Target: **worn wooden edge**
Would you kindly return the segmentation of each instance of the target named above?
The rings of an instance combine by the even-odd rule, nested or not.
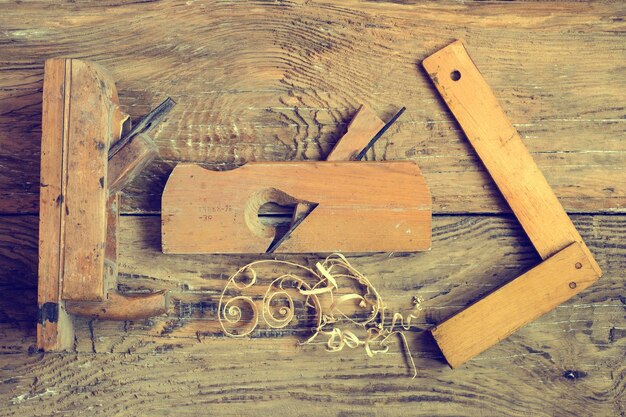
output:
[[[110,290],[116,288],[117,284],[118,269],[119,237],[119,214],[120,196],[118,192],[109,196],[106,209],[107,214],[107,218],[105,251],[104,288],[105,294]]]
[[[69,68],[65,59],[49,59],[45,63],[42,122],[42,139],[40,187],[38,290],[37,347],[43,351],[68,349],[73,345],[74,331],[71,317],[66,312],[61,295],[63,271],[62,266],[62,255],[64,248],[63,222],[64,218],[64,177],[66,156],[64,152],[66,115],[69,104],[68,94],[69,86],[68,76]]]

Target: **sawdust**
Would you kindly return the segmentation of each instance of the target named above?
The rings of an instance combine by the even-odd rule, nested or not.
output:
[[[303,298],[304,306],[314,311],[312,334],[302,345],[311,344],[324,337],[326,349],[330,352],[339,352],[346,348],[363,348],[369,357],[388,352],[394,335],[399,338],[413,377],[417,376],[417,370],[404,333],[410,329],[412,320],[417,319],[422,300],[418,297],[413,297],[413,311],[405,316],[398,312],[389,313],[381,295],[368,278],[355,269],[342,254],[334,254],[317,263],[314,269],[292,262],[277,260],[262,260],[246,264],[231,276],[220,297],[218,311],[220,325],[225,335],[232,337],[247,337],[258,327],[260,319],[270,329],[286,328],[296,317],[294,296]],[[261,299],[255,285],[261,282],[257,269],[263,266],[280,266],[298,271],[283,274],[271,280]],[[235,291],[251,293],[246,295],[227,296]],[[356,331],[343,328],[347,324],[354,327]],[[350,285],[340,286],[339,282],[346,282]]]

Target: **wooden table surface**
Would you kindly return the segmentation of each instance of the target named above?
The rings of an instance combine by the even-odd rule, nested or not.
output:
[[[259,1],[110,1],[97,2],[0,2],[0,378],[0,415],[308,415],[331,416],[415,415],[626,416],[626,6],[622,3],[453,2]],[[306,329],[292,327],[243,339],[227,339],[216,333],[216,301],[228,275],[257,256],[166,255],[160,254],[160,194],[169,172],[178,161],[200,162],[218,169],[255,161],[322,159],[337,141],[360,103],[367,103],[385,120],[403,105],[409,109],[374,148],[376,160],[416,160],[433,192],[433,248],[426,253],[355,255],[349,258],[373,283],[392,308],[407,311],[413,296],[423,297],[425,309],[407,338],[419,372],[412,380],[398,344],[386,355],[368,358],[361,349],[327,353],[322,344],[298,347]],[[41,101],[44,60],[53,56],[94,60],[113,72],[124,110],[137,119],[169,95],[179,103],[154,136],[162,157],[124,192],[121,225],[121,291],[170,289],[174,303],[167,316],[133,323],[78,319],[74,353],[42,354],[35,349]],[[420,66],[421,60],[458,37],[465,39],[468,49],[606,274],[595,285],[460,368],[450,370],[425,330],[539,262],[538,256]],[[280,257],[312,265],[324,254]]]

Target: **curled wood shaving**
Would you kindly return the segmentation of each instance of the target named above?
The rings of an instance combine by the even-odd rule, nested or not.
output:
[[[352,349],[362,347],[369,357],[388,352],[392,336],[397,335],[400,339],[408,363],[414,379],[418,373],[404,333],[411,328],[411,321],[417,319],[416,313],[421,310],[421,298],[413,297],[414,310],[406,316],[396,312],[392,314],[390,324],[387,324],[387,309],[380,294],[367,278],[352,266],[342,254],[334,254],[316,264],[315,270],[296,263],[278,260],[262,260],[250,263],[241,268],[231,276],[219,299],[218,312],[219,323],[225,335],[233,337],[242,337],[250,335],[258,325],[260,316],[267,326],[273,329],[284,328],[296,318],[293,295],[304,297],[304,305],[313,309],[316,315],[312,335],[301,344],[310,344],[322,337],[326,338],[326,349],[331,352],[338,352],[347,347]],[[227,295],[233,291],[244,292],[253,288],[259,281],[256,268],[263,264],[284,265],[301,272],[302,276],[292,273],[281,275],[269,283],[261,301],[255,300],[252,295],[237,295],[228,299]],[[337,280],[350,280],[360,288],[360,292],[352,292],[340,295],[335,294],[340,288]],[[345,312],[346,308],[354,305],[367,314],[360,318]],[[344,322],[366,331],[362,337],[353,331],[340,327]],[[321,296],[330,298],[329,307],[322,309]]]

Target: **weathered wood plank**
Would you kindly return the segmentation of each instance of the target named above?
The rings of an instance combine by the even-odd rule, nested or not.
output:
[[[343,133],[360,103],[366,103],[384,120],[403,104],[409,109],[374,149],[375,159],[411,159],[417,161],[433,193],[435,213],[500,213],[506,205],[417,63],[460,35],[468,41],[474,57],[541,170],[568,212],[623,212],[626,199],[624,121],[626,82],[623,72],[626,6],[620,3],[448,2],[405,4],[355,1],[250,3],[198,1],[55,3],[5,4],[0,17],[0,213],[36,213],[38,206],[41,96],[44,59],[55,56],[95,59],[113,72],[124,110],[137,119],[169,94],[180,103],[154,136],[164,161],[154,163],[123,194],[123,213],[158,212],[165,179],[177,161],[196,162],[219,168],[256,160],[318,159],[324,157]],[[121,290],[135,292],[160,288],[172,289],[173,307],[166,318],[122,323],[78,320],[75,355],[27,353],[35,343],[37,255],[37,215],[0,217],[0,382],[3,415],[47,415],[52,410],[67,415],[169,414],[400,415],[412,414],[435,415],[626,415],[624,353],[626,345],[623,290],[626,253],[623,216],[573,216],[574,223],[607,274],[596,285],[514,335],[463,369],[450,371],[422,329],[441,321],[539,261],[513,217],[435,216],[433,251],[427,254],[354,256],[352,262],[372,278],[392,308],[407,309],[412,295],[424,295],[424,313],[409,340],[420,371],[416,380],[410,380],[398,349],[370,360],[359,350],[330,355],[321,346],[293,347],[304,329],[292,328],[242,341],[213,337],[216,297],[228,274],[253,258],[237,256],[172,256],[159,254],[158,217],[121,217]],[[317,254],[287,258],[313,263]]]
[[[380,254],[350,257],[351,261],[373,281],[391,307],[403,310],[410,309],[410,298],[415,295],[423,297],[425,313],[420,322],[424,326],[440,322],[481,296],[515,277],[538,262],[538,258],[517,222],[511,218],[439,216],[434,218],[433,248],[429,253],[409,254]],[[161,289],[172,290],[173,305],[168,318],[151,320],[147,328],[143,322],[135,325],[157,336],[161,330],[170,335],[194,338],[197,327],[190,322],[214,317],[216,298],[225,284],[226,277],[247,262],[259,258],[254,256],[208,255],[165,255],[160,252],[160,235],[159,218],[155,216],[141,217],[123,216],[120,221],[120,252],[118,257],[120,272],[120,289],[132,292]],[[586,315],[585,308],[596,308],[601,312],[614,311],[607,320],[620,321],[624,318],[616,315],[623,308],[620,291],[624,278],[622,271],[626,266],[625,228],[622,216],[574,216],[573,220],[608,275],[570,302],[557,309],[558,314],[575,315],[577,320]],[[36,284],[36,238],[28,237],[37,228],[37,219],[33,216],[3,217],[2,227],[0,285],[8,291],[34,291]],[[37,308],[11,307],[12,302],[6,300],[6,323],[29,321]],[[280,257],[312,265],[324,255],[312,255]],[[182,320],[179,324],[191,325],[192,331],[176,325],[176,320]]]
[[[620,195],[624,183],[621,179],[626,165],[626,156],[619,153],[605,153],[601,151],[594,166],[584,166],[587,156],[556,152],[533,154],[534,158],[563,206],[570,213],[582,212],[616,213],[622,211],[624,197]],[[508,212],[509,208],[486,172],[482,170],[479,159],[468,154],[461,161],[454,157],[439,157],[435,155],[416,160],[433,193],[433,213],[463,213],[467,210],[476,213]],[[167,178],[178,161],[155,161],[122,193],[122,212],[126,214],[133,213],[159,213],[161,195]],[[8,169],[0,174],[24,191],[0,191],[0,204],[6,205],[6,213],[36,213],[38,208],[38,183],[31,183],[28,179],[18,184],[18,178],[31,176],[22,172],[27,165],[29,172],[38,169],[39,162],[29,163],[12,158],[2,165]],[[236,166],[231,164],[202,164],[213,169],[223,169]],[[464,194],[458,195],[459,184],[463,184]],[[577,178],[577,184],[571,184],[571,178]]]
[[[258,3],[252,7],[238,3],[172,2],[158,3],[80,3],[51,8],[43,4],[17,5],[3,9],[0,26],[8,28],[0,34],[0,129],[0,198],[2,213],[36,211],[40,102],[43,59],[53,56],[89,57],[113,71],[125,110],[138,118],[168,94],[180,103],[154,137],[166,164],[154,164],[123,197],[123,212],[156,211],[166,175],[176,161],[237,165],[252,160],[319,159],[328,153],[361,103],[367,103],[384,120],[401,104],[409,109],[373,150],[377,159],[416,159],[434,192],[435,212],[500,212],[505,207],[472,151],[416,63],[461,34],[468,41],[473,55],[534,158],[567,211],[623,211],[626,198],[624,120],[626,80],[621,76],[626,47],[622,41],[626,8],[621,3],[516,3],[505,6],[497,3],[393,4]],[[129,21],[140,36],[128,36]],[[184,30],[171,22],[184,21]]]
[[[282,415],[301,415],[303,410],[320,416],[351,415],[405,415],[409,407],[413,415],[562,416],[581,413],[591,415],[619,415],[623,410],[624,368],[623,357],[624,341],[596,347],[582,344],[577,332],[564,332],[553,338],[530,343],[524,338],[517,339],[512,354],[497,354],[475,364],[471,369],[448,370],[436,358],[426,355],[417,358],[418,376],[414,381],[407,377],[399,353],[368,359],[359,350],[330,355],[317,346],[293,349],[266,339],[237,341],[208,339],[183,347],[175,339],[150,353],[87,353],[62,355],[18,354],[0,356],[0,373],[7,376],[0,387],[5,415],[46,415],[52,406],[59,415],[149,414],[153,415],[209,413],[215,415],[271,414],[279,410]],[[545,334],[545,329],[538,329],[533,335]]]
[[[424,329],[453,315],[468,304],[537,263],[539,259],[517,222],[511,217],[435,216],[432,252],[417,254],[383,254],[350,257],[351,261],[372,280],[392,309],[408,311],[412,295],[424,297],[424,311],[408,339],[419,370],[417,380],[411,380],[397,345],[390,354],[370,359],[360,350],[329,354],[319,345],[298,348],[295,341],[304,337],[307,329],[290,327],[281,332],[258,332],[253,339],[238,340],[216,337],[215,304],[227,276],[253,257],[218,255],[164,255],[159,252],[160,235],[159,216],[123,216],[120,220],[120,289],[131,292],[167,288],[172,292],[173,306],[167,316],[133,322],[102,322],[83,318],[76,320],[76,354],[29,354],[29,347],[35,347],[37,216],[8,216],[0,221],[0,286],[5,296],[0,299],[0,400],[7,415],[44,415],[51,406],[65,414],[150,413],[154,414],[204,412],[240,414],[250,410],[279,410],[290,416],[305,407],[322,415],[335,415],[342,410],[391,415],[405,415],[409,402],[425,414],[502,415],[566,415],[574,410],[578,414],[618,415],[623,412],[626,338],[623,292],[626,266],[626,232],[624,216],[573,216],[573,221],[606,273],[599,282],[458,370],[450,371]],[[288,256],[289,260],[313,263],[319,255]],[[150,401],[158,391],[159,402]]]

